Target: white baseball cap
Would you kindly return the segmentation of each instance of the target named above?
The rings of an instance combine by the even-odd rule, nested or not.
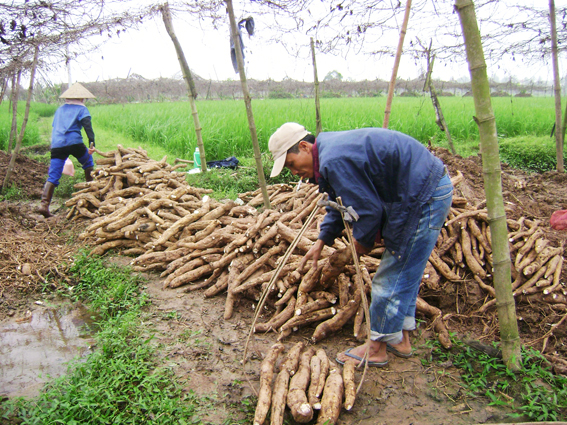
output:
[[[274,163],[270,177],[274,177],[280,174],[285,164],[287,153],[288,150],[310,133],[305,128],[305,127],[297,123],[289,122],[282,125],[269,139],[269,149],[274,159]]]

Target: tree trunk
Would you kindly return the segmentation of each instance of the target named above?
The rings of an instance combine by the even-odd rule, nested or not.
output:
[[[451,135],[443,114],[440,103],[438,99],[436,91],[431,81],[432,72],[435,56],[431,57],[431,47],[427,51],[427,55],[428,67],[425,85],[425,89],[429,90],[432,102],[436,115],[436,122],[439,127],[446,135],[449,147],[453,155],[456,155],[456,151],[452,141]]]
[[[72,82],[71,62],[69,46],[69,44],[66,44],[66,62],[68,82],[68,87],[66,88],[70,88],[73,83]]]
[[[403,48],[403,44],[406,32],[409,19],[409,15],[411,10],[411,6],[412,0],[407,0],[404,18],[404,21],[403,21],[398,44],[391,79],[389,85],[388,95],[386,104],[384,120],[383,124],[383,128],[388,128],[389,120],[391,112],[391,106],[393,98],[394,91],[396,79],[400,61]]]
[[[254,118],[252,110],[251,98],[247,84],[244,68],[244,63],[241,50],[240,39],[238,36],[238,31],[233,9],[232,0],[224,0],[227,6],[227,10],[231,27],[231,36],[234,41],[236,56],[242,88],[246,109],[249,126],[254,152],[259,183],[263,197],[264,203],[264,207],[268,209],[271,208],[264,172]]]
[[[563,149],[563,140],[562,119],[561,94],[559,69],[558,60],[558,47],[557,40],[556,17],[554,0],[549,0],[549,7],[550,13],[549,17],[551,26],[552,52],[554,83],[555,111],[555,132],[556,150],[557,166],[556,168],[558,172],[564,172]]]
[[[21,128],[18,137],[17,142],[15,146],[14,151],[11,157],[10,162],[6,171],[6,175],[2,187],[2,192],[5,192],[8,186],[10,179],[16,160],[18,154],[22,143],[25,132],[26,125],[28,120],[31,101],[33,90],[33,86],[38,60],[39,52],[39,48],[37,45],[35,49],[33,61],[31,69],[30,82],[24,115]]]
[[[206,154],[201,133],[202,129],[200,123],[195,100],[197,96],[194,80],[181,46],[173,27],[171,15],[167,1],[160,9],[166,29],[174,45],[185,81],[188,88],[188,95],[194,123],[197,142],[201,160],[201,170],[204,174],[207,170],[206,161]]]
[[[475,120],[478,124],[482,153],[483,173],[490,229],[492,237],[494,270],[493,279],[496,295],[500,331],[502,346],[503,360],[510,369],[517,370],[521,367],[521,342],[519,337],[515,307],[511,284],[511,264],[508,240],[507,226],[502,193],[501,168],[495,119],[491,103],[490,91],[485,60],[474,5],[471,0],[456,0],[455,7],[459,15],[465,43],[468,64],[471,77],[471,86],[474,99],[476,116]]]
[[[2,83],[0,93],[0,106],[2,102],[6,93],[7,89],[9,85],[9,76],[5,76],[7,77],[2,78]]]
[[[17,110],[19,94],[20,83],[21,75],[21,68],[16,75],[15,73],[12,78],[12,91],[11,95],[12,115],[11,131],[10,132],[9,141],[7,149],[7,153],[10,154],[12,150],[12,143],[17,136]]]
[[[314,75],[315,102],[316,114],[316,137],[322,130],[322,125],[320,108],[319,87],[319,82],[318,78],[316,61],[314,41],[312,37],[311,37],[310,41],[312,56]]]

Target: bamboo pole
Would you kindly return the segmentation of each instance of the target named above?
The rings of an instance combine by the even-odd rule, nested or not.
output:
[[[388,128],[389,120],[391,112],[391,106],[393,98],[396,79],[402,52],[403,48],[403,44],[406,32],[409,19],[409,15],[411,10],[411,6],[412,0],[407,0],[405,12],[396,53],[391,79],[389,85],[388,95],[386,104],[384,120],[383,124],[383,128]]]
[[[313,65],[314,75],[315,101],[316,117],[316,137],[322,130],[322,125],[320,108],[319,87],[319,83],[317,69],[315,51],[314,41],[311,36],[310,41],[311,49]]]
[[[236,56],[239,72],[244,98],[251,137],[253,146],[259,183],[263,198],[265,208],[271,208],[263,167],[255,123],[252,109],[251,98],[247,84],[244,68],[244,64],[238,31],[233,9],[232,0],[225,0],[231,28],[231,34],[234,44],[236,52]]]
[[[20,131],[18,135],[17,141],[8,166],[1,191],[3,192],[7,189],[10,179],[23,139],[25,132],[25,130],[29,116],[34,80],[38,62],[39,52],[39,46],[35,46],[34,56],[31,68],[30,82],[24,115]]]
[[[563,151],[563,140],[562,117],[561,96],[560,77],[559,73],[557,36],[556,21],[555,4],[554,0],[549,0],[549,16],[551,27],[552,55],[554,82],[555,114],[555,130],[556,152],[557,166],[556,168],[558,172],[564,172]]]
[[[476,121],[478,126],[482,151],[483,173],[489,223],[492,240],[494,269],[493,274],[493,279],[496,295],[503,359],[506,365],[513,370],[518,370],[521,366],[521,344],[518,329],[515,306],[511,283],[511,264],[508,240],[507,225],[502,193],[501,167],[495,119],[491,103],[490,91],[485,60],[473,0],[456,0],[455,7],[459,15],[465,43],[468,64],[471,77],[471,86],[475,105]]]
[[[182,72],[188,88],[188,95],[194,123],[197,142],[197,145],[199,149],[201,161],[201,170],[203,173],[207,172],[206,161],[206,154],[202,137],[202,130],[195,101],[197,94],[192,74],[189,67],[180,43],[175,33],[173,26],[171,14],[168,3],[166,1],[160,8],[166,29],[174,45],[178,58]]]

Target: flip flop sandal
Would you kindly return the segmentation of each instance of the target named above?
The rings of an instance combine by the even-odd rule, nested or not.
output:
[[[362,358],[358,356],[351,353],[349,352],[354,349],[354,347],[345,351],[345,355],[359,361],[361,363],[363,363]],[[388,361],[381,362],[369,361],[368,362],[368,366],[375,367],[383,367],[387,365]],[[337,357],[335,360],[340,364],[344,365],[345,362],[340,360]]]
[[[407,359],[408,358],[412,357],[413,353],[412,352],[408,353],[403,353],[399,351],[394,347],[389,344],[387,344],[387,351],[399,357]]]

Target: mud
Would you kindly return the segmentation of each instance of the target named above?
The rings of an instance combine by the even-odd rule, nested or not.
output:
[[[58,307],[46,307],[46,303],[39,301],[35,301],[33,310],[28,310],[22,315],[17,315],[0,323],[0,397],[32,397],[37,395],[44,384],[50,380],[66,373],[68,361],[82,357],[90,353],[93,340],[94,327],[93,322],[87,310],[82,305],[72,306],[68,304],[64,304]]]

